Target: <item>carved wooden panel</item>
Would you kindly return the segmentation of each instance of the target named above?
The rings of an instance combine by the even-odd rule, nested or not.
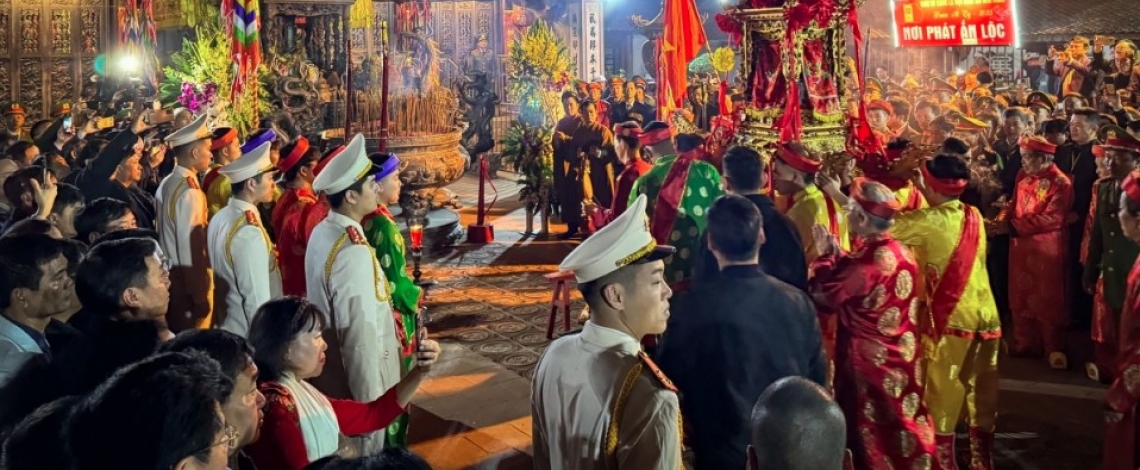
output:
[[[9,46],[12,32],[11,23],[11,17],[7,8],[3,4],[5,0],[0,0],[0,56],[8,56],[11,52]]]
[[[79,94],[76,88],[76,60],[68,58],[57,58],[51,60],[49,73],[50,81],[50,95],[51,99],[49,105],[53,107],[62,102],[72,102],[77,98]]]
[[[94,58],[105,50],[112,29],[108,17],[111,0],[0,0],[0,106],[13,101],[20,103],[28,112],[28,122],[50,115],[50,109],[64,101],[73,102],[79,98],[80,88],[93,73]]]
[[[28,113],[27,121],[32,122],[44,115],[44,98],[45,86],[43,79],[42,59],[22,58],[19,62],[19,89],[18,98]]]
[[[41,31],[41,11],[37,8],[22,8],[20,11],[20,50],[21,54],[36,54],[40,53],[41,41],[40,43]]]
[[[456,2],[456,30],[455,43],[451,51],[460,54],[464,53],[472,48],[476,35],[474,28],[474,2]]]
[[[382,25],[387,21],[390,36],[394,34],[393,13],[392,14],[393,3],[381,3],[373,2],[374,13],[373,11],[372,44],[373,50],[379,53],[383,49],[382,36]],[[392,41],[396,38],[392,37],[388,40]]]
[[[496,37],[495,30],[494,10],[493,3],[477,2],[475,12],[475,27],[476,34],[486,34],[491,41],[491,47],[495,47],[495,43],[494,38]]]
[[[81,18],[81,45],[80,43],[81,50],[84,55],[95,55],[100,49],[100,17],[97,11],[91,10],[82,10],[80,14]]]
[[[69,9],[61,9],[57,8],[51,10],[51,21],[50,38],[51,53],[54,55],[66,55],[71,53],[72,47],[72,11]]]
[[[455,16],[455,3],[449,2],[438,2],[433,4],[433,18],[435,29],[435,39],[443,52],[450,55],[456,53],[455,44],[455,25],[456,21]]]
[[[10,74],[12,70],[12,61],[8,59],[0,59],[0,99],[5,100],[5,102],[12,93],[12,83]]]

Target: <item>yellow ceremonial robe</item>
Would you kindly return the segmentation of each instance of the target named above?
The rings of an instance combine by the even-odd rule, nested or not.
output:
[[[953,433],[964,405],[968,408],[969,426],[992,432],[997,412],[998,376],[997,366],[1001,328],[999,317],[990,287],[985,261],[986,251],[986,234],[980,233],[969,280],[949,318],[945,329],[931,336],[932,328],[925,328],[922,350],[926,366],[926,399],[938,434]],[[929,301],[934,288],[931,273],[941,278],[959,244],[966,210],[978,210],[956,200],[898,215],[891,232],[896,239],[912,249],[918,261],[922,278],[917,282],[925,300],[920,309],[923,324],[931,325]]]
[[[827,196],[815,185],[811,184],[802,189],[791,197],[790,204],[786,214],[794,223],[800,236],[808,264],[812,263],[819,255],[812,233],[812,227],[817,224],[827,228],[836,236],[844,250],[850,250],[850,242],[848,234],[848,224],[842,207],[835,201]]]

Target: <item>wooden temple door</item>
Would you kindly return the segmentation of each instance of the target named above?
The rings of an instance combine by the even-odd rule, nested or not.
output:
[[[94,62],[96,55],[108,51],[109,24],[107,0],[0,0],[0,105],[16,100],[26,109],[28,126],[36,120],[50,116],[53,108],[64,101],[73,103],[79,98],[82,86],[94,73]]]

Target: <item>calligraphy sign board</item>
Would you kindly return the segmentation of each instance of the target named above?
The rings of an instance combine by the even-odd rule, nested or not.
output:
[[[604,29],[603,6],[599,0],[585,0],[582,5],[581,28],[581,45],[579,61],[579,68],[580,78],[591,81],[604,74]]]
[[[891,4],[896,46],[933,47],[985,46],[1015,46],[1017,42],[1017,25],[1015,0],[892,0]]]

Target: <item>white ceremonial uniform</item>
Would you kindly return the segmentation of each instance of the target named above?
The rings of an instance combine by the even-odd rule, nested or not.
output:
[[[539,362],[532,385],[533,456],[536,470],[626,469],[631,470],[676,470],[682,468],[681,418],[677,393],[671,382],[641,350],[639,339],[627,332],[601,326],[590,320],[579,334],[562,337],[552,343]],[[642,261],[657,262],[675,251],[672,247],[658,246],[650,234],[646,207],[646,198],[643,194],[620,216],[583,242],[561,264],[560,269],[573,272],[579,284],[598,280],[611,273]]]
[[[258,308],[267,301],[282,295],[281,275],[277,264],[274,246],[265,229],[256,204],[231,196],[225,205],[212,217],[208,232],[208,243],[211,264],[214,268],[218,297],[225,299],[216,306],[215,326],[245,337],[248,335],[249,326]],[[269,142],[265,142],[219,169],[219,175],[241,184],[277,171],[271,160]]]
[[[171,265],[170,309],[167,314],[168,323],[174,331],[196,327],[209,327],[213,295],[213,282],[207,247],[207,206],[205,194],[200,188],[195,171],[176,165],[173,171],[160,183],[156,196],[159,209],[157,220],[160,244]],[[205,312],[200,310],[205,305]]]
[[[322,375],[312,381],[323,393],[335,398],[348,398],[365,402],[374,401],[401,380],[401,347],[387,281],[377,261],[374,250],[367,242],[360,222],[331,210],[327,217],[313,229],[305,256],[305,270],[308,300],[326,314],[327,361]],[[364,151],[364,139],[358,134],[343,151],[334,157],[314,183],[315,190],[334,194],[344,190],[365,174],[371,166]],[[371,453],[383,448],[384,430],[370,435],[361,444],[363,453]]]
[[[613,456],[607,455],[606,449],[614,416],[613,407],[630,371],[641,362],[639,341],[625,333],[587,322],[581,333],[560,338],[549,346],[536,370],[532,391],[533,447],[535,470],[560,469],[681,469],[679,406],[677,394],[651,373],[645,364],[629,388],[617,427],[617,446]]]
[[[199,184],[196,171],[176,165],[171,173],[162,180],[156,194],[158,208],[157,221],[160,245],[164,253],[170,259],[170,303],[166,317],[170,329],[176,333],[185,329],[210,327],[213,298],[213,281],[207,246],[207,225],[208,221],[206,197]],[[172,149],[210,138],[211,134],[206,127],[206,115],[202,115],[186,126],[168,136],[165,140]]]
[[[215,288],[215,297],[225,301],[216,303],[214,314],[215,326],[247,338],[250,323],[258,308],[267,301],[282,296],[282,285],[273,245],[263,226],[256,205],[231,197],[226,205],[211,218],[208,230],[208,243],[211,264],[214,268]]]

